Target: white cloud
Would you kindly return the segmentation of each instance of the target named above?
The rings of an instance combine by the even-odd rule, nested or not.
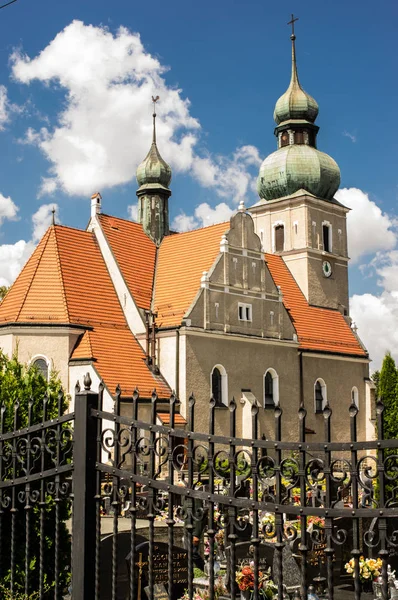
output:
[[[19,208],[15,204],[10,197],[5,197],[0,192],[0,226],[5,219],[11,220],[15,220],[18,218],[17,215]]]
[[[357,136],[354,134],[347,131],[344,131],[343,134],[343,136],[347,137],[353,142],[351,143],[356,143],[357,139]]]
[[[53,209],[54,211],[54,218],[58,211],[58,204],[44,204],[33,214],[32,219],[33,226],[32,239],[33,242],[36,243],[40,240],[52,222],[53,216]],[[60,221],[57,215],[56,221],[59,225]]]
[[[199,156],[197,149],[201,125],[190,113],[190,101],[182,97],[182,91],[167,85],[164,78],[165,68],[156,58],[145,51],[139,35],[121,27],[114,36],[107,28],[93,26],[74,21],[56,36],[41,53],[32,59],[18,52],[12,54],[13,76],[17,81],[26,84],[38,80],[49,86],[58,85],[65,90],[66,98],[54,128],[44,127],[38,132],[29,127],[22,142],[37,145],[51,164],[49,177],[44,178],[39,194],[53,193],[55,185],[71,195],[88,195],[93,191],[129,182],[134,177],[136,167],[146,154],[150,146],[152,121],[151,95],[160,95],[157,123],[158,147],[175,172],[188,172],[205,187],[213,187],[220,196],[237,200],[243,197],[252,184],[250,169],[260,164],[259,152],[252,146],[242,146],[230,157]]]
[[[137,221],[138,219],[138,205],[136,204],[132,205],[129,205],[128,208],[128,214],[130,219],[134,221]]]
[[[172,229],[182,232],[191,230],[200,227],[204,227],[229,220],[232,215],[235,211],[230,208],[227,204],[223,203],[218,204],[213,210],[207,203],[203,203],[196,207],[194,214],[195,215],[189,216],[184,213],[182,213],[175,218],[172,224]]]
[[[347,219],[348,241],[348,251],[351,258],[351,264],[357,263],[361,257],[373,254],[377,252],[390,250],[395,247],[396,243],[395,220],[390,216],[382,212],[375,202],[369,199],[368,194],[357,188],[343,188],[336,193],[336,198],[343,204],[352,209],[348,214]]]
[[[14,281],[31,254],[35,246],[32,242],[26,242],[25,240],[21,240],[13,244],[6,244],[0,245],[0,285],[10,286]]]
[[[380,369],[385,353],[389,350],[398,360],[398,291],[392,292],[385,292],[378,296],[368,293],[360,295],[354,295],[350,300],[350,312],[352,317],[358,328],[358,332],[368,350],[372,361],[371,370]]]
[[[4,85],[0,85],[0,131],[3,131],[5,129],[5,125],[9,122],[13,113],[20,113],[25,109],[9,101],[7,89]]]

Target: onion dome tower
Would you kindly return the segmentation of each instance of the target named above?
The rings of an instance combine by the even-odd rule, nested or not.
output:
[[[161,156],[157,147],[156,138],[156,103],[159,99],[159,95],[152,98],[154,108],[153,113],[153,135],[151,147],[146,157],[138,167],[136,172],[136,176],[139,187],[136,193],[138,197],[138,220],[142,225],[145,232],[158,246],[165,235],[169,235],[169,225],[168,200],[171,194],[170,185],[172,174],[170,167]]]
[[[318,113],[318,103],[302,87],[299,81],[297,70],[294,25],[293,19],[293,31],[291,36],[292,46],[292,63],[291,80],[288,88],[275,104],[274,119],[277,125],[274,131],[278,141],[278,149],[264,160],[261,166],[257,183],[257,188],[260,198],[264,200],[273,200],[292,195],[300,190],[306,191],[317,197],[328,200],[332,199],[340,184],[340,170],[334,159],[317,149],[316,139],[319,128],[315,123]]]

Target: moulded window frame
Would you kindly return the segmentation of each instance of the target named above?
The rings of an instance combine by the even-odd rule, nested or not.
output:
[[[353,401],[355,405],[359,410],[359,392],[357,387],[355,386],[353,386],[351,390],[351,404]]]
[[[322,224],[322,244],[324,251],[328,253],[332,253],[333,251],[333,231],[332,224],[328,221],[323,221]],[[325,251],[324,238],[324,227],[327,227],[329,231],[329,249]]]
[[[285,251],[286,247],[286,229],[285,222],[280,220],[278,220],[272,224],[272,252],[275,253],[276,251],[276,228],[282,226],[283,226],[284,233],[283,242],[283,250],[281,251]]]
[[[48,371],[47,378],[47,382],[48,380],[49,382],[52,369],[52,361],[42,354],[38,354],[33,356],[29,362],[29,366],[33,366],[37,360],[43,360],[46,362]]]
[[[210,375],[210,389],[211,395],[213,394],[212,383],[212,379],[213,373],[216,368],[220,371],[221,377],[221,401],[217,406],[228,406],[228,375],[226,370],[224,366],[220,364],[213,365]]]
[[[314,401],[314,411],[317,415],[318,414],[320,413],[317,413],[316,400],[316,384],[319,382],[321,385],[323,401],[322,406],[322,410],[324,409],[327,403],[327,386],[325,382],[322,378],[319,377],[315,380],[314,385],[314,391],[313,395]]]
[[[279,376],[274,368],[270,367],[265,372],[263,376],[263,408],[272,408],[279,405]],[[273,391],[273,404],[265,404],[265,378],[268,373],[270,373],[272,377]]]
[[[238,320],[241,322],[252,322],[253,317],[252,308],[252,304],[240,302],[238,304]],[[243,318],[240,317],[240,309],[242,309],[242,312]],[[249,317],[251,318],[246,318],[247,314],[247,309],[249,312]]]

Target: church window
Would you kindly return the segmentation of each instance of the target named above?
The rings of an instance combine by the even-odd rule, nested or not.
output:
[[[315,413],[318,414],[322,413],[324,407],[325,407],[327,400],[327,391],[325,382],[320,378],[315,382],[314,389],[314,393]]]
[[[274,369],[270,368],[266,372],[264,376],[264,408],[272,408],[279,404],[279,377]]]
[[[238,305],[238,316],[240,321],[252,321],[252,304],[240,303]]]
[[[295,143],[298,144],[304,144],[304,136],[303,131],[296,131],[295,134]]]
[[[287,131],[284,131],[281,136],[281,147],[283,147],[289,145],[289,135]]]
[[[351,403],[355,404],[356,407],[359,408],[359,396],[357,387],[354,386],[351,391]]]
[[[270,325],[273,326],[274,324],[274,311],[270,311]]]
[[[260,233],[260,239],[263,244],[263,242],[264,232],[261,228]]]
[[[238,259],[235,257],[233,259],[234,268],[236,271],[237,267]]]
[[[325,252],[332,252],[332,233],[331,226],[328,222],[324,222],[322,225],[323,243],[323,248]]]
[[[284,250],[284,226],[281,224],[275,227],[275,234],[274,232],[275,238],[275,250],[276,252],[280,252]]]
[[[48,381],[49,375],[49,366],[47,360],[43,358],[37,358],[32,363],[34,367],[36,367],[46,381]]]
[[[299,234],[298,233],[298,222],[296,222],[298,221],[294,222],[293,226],[295,235]]]
[[[211,375],[211,394],[216,402],[219,406],[227,404],[228,390],[227,378],[227,374],[225,368],[221,365],[216,365],[213,369]]]

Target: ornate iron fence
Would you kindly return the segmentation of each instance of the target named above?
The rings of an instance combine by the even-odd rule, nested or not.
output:
[[[226,594],[233,600],[241,593],[236,584],[236,572],[243,564],[250,565],[254,600],[261,598],[260,584],[265,574],[265,553],[276,587],[277,600],[285,598],[287,577],[286,552],[290,552],[298,571],[298,581],[287,590],[296,598],[307,599],[309,585],[314,579],[330,598],[344,599],[344,592],[336,590],[344,571],[343,564],[352,558],[353,599],[360,600],[362,592],[360,555],[381,559],[380,598],[389,599],[388,564],[394,561],[398,548],[398,440],[383,440],[383,404],[379,401],[376,406],[378,438],[371,441],[357,441],[357,408],[353,403],[346,412],[350,423],[350,440],[344,443],[331,441],[332,407],[324,407],[324,438],[321,443],[306,440],[306,409],[299,407],[297,441],[282,441],[282,409],[266,412],[274,422],[274,440],[267,440],[259,435],[259,405],[251,406],[251,439],[236,437],[237,405],[233,399],[229,404],[229,435],[215,435],[218,406],[210,399],[208,430],[201,433],[194,428],[197,409],[193,395],[187,403],[187,427],[176,427],[177,397],[170,396],[167,426],[158,419],[159,402],[156,393],[152,394],[150,422],[138,420],[140,401],[138,390],[128,402],[128,416],[121,416],[121,391],[116,392],[114,413],[103,411],[103,387],[92,393],[88,376],[83,391],[77,388],[74,413],[46,421],[45,412],[41,422],[18,431],[17,419],[12,433],[3,433],[4,410],[1,414],[0,449],[0,552],[2,575],[13,593],[17,572],[17,530],[22,531],[26,594],[35,589],[45,599],[44,560],[54,561],[54,584],[49,593],[56,598],[66,597],[60,576],[70,562],[61,564],[59,549],[63,503],[72,503],[72,600],[131,600],[154,599],[158,595],[157,583],[163,582],[170,600],[180,598],[186,586],[188,599],[193,598],[196,584],[194,568],[201,556],[201,534],[207,535],[207,587],[210,600],[215,600],[218,577],[220,538],[224,538],[223,559],[226,565]],[[121,586],[120,532],[121,514],[129,518],[128,551],[122,558],[128,577]],[[109,557],[102,555],[105,503],[109,503],[108,523],[112,523]],[[53,526],[50,558],[45,559],[44,544],[49,509]],[[28,572],[32,556],[38,557],[37,588]],[[157,522],[162,517],[166,544],[159,543]],[[39,547],[32,552],[31,537],[33,527],[37,529]],[[109,592],[103,588],[103,572],[109,566]],[[10,539],[6,542],[3,526],[9,524]],[[242,559],[244,543],[249,555]],[[70,458],[73,440],[73,465]]]

